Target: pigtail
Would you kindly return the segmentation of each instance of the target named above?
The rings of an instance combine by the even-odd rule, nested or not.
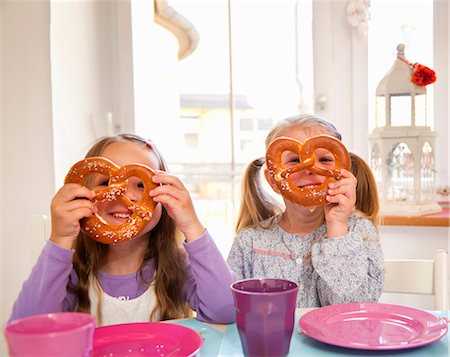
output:
[[[359,211],[375,225],[379,225],[379,211],[380,207],[376,181],[370,168],[363,159],[354,153],[350,153],[351,163],[351,171],[357,180],[356,195],[356,201],[355,208]]]
[[[280,204],[272,197],[268,194],[262,186],[261,177],[261,169],[265,162],[265,158],[260,158],[251,162],[247,167],[242,179],[241,198],[241,202],[236,227],[236,233],[238,233],[245,228],[258,226],[263,221],[281,212]]]

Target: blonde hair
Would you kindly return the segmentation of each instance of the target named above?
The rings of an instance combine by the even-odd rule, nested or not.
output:
[[[241,202],[235,229],[237,233],[248,227],[253,227],[262,226],[261,222],[282,212],[283,207],[261,187],[260,171],[265,163],[265,158],[263,157],[255,160],[250,163],[243,175],[241,191]],[[334,125],[321,117],[309,114],[303,114],[284,119],[275,124],[266,137],[265,144],[267,148],[274,139],[287,134],[290,130],[299,129],[306,131],[313,131],[320,129],[327,134],[342,140],[341,134],[337,130]],[[368,200],[372,201],[372,195],[376,190],[375,181],[370,179],[371,171],[365,171],[366,168],[359,161],[354,164],[362,182],[357,187],[357,196],[358,198],[356,208],[370,219],[376,219],[378,214],[378,197],[376,194],[376,201],[371,202],[367,202]]]
[[[266,138],[265,143],[266,149],[273,140],[280,136],[284,135],[289,131],[293,129],[300,129],[305,131],[312,130],[322,129],[326,133],[335,137],[340,140],[342,140],[341,134],[337,130],[334,125],[321,117],[310,114],[301,114],[301,115],[289,117],[282,120],[275,124],[272,128],[268,134]]]
[[[265,158],[259,158],[249,163],[243,176],[241,191],[242,193],[240,206],[236,226],[236,232],[239,232],[246,227],[255,226],[265,220],[281,212],[283,207],[262,187],[261,178],[261,168],[265,163]]]
[[[379,210],[380,208],[379,199],[376,182],[374,176],[370,167],[361,157],[354,153],[350,152],[351,164],[351,172],[357,178],[356,199],[355,209],[359,211],[364,216],[367,218],[377,227],[380,223]]]
[[[186,258],[179,246],[180,236],[175,223],[163,207],[161,217],[157,224],[149,233],[148,245],[139,272],[141,279],[143,266],[153,259],[155,273],[153,278],[157,300],[157,304],[154,310],[149,312],[149,321],[159,315],[161,320],[185,317],[193,315],[186,301],[183,300],[183,287],[187,277],[185,269]],[[80,231],[78,238],[75,242],[73,264],[79,279],[79,284],[71,289],[78,298],[77,311],[90,313],[91,305],[88,292],[90,281],[98,279],[99,269],[105,264],[109,245],[99,243],[89,238],[85,233]],[[116,136],[105,137],[98,140],[87,153],[85,157],[100,156],[106,147],[113,143],[128,141],[144,146],[153,151],[158,158],[159,168],[164,171],[169,170],[166,163],[156,146],[148,140],[133,134],[121,134]],[[100,319],[97,323],[101,324],[101,296],[99,296],[97,310],[97,314]],[[149,286],[152,281],[148,281]]]

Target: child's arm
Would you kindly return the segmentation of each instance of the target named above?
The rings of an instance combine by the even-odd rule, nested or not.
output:
[[[190,266],[188,269],[188,279],[185,285],[187,298],[192,309],[197,312],[197,318],[204,321],[218,323],[230,323],[235,321],[235,314],[234,303],[230,287],[235,278],[207,230],[202,237],[190,243],[184,244],[189,256],[188,261]]]
[[[75,299],[74,295],[68,292],[67,288],[70,280],[74,285],[78,279],[72,268],[72,263],[73,251],[64,249],[51,242],[47,242],[42,251],[29,277],[24,283],[17,299],[14,304],[10,320],[12,320],[38,314],[71,311],[73,311],[75,306]]]
[[[349,218],[349,233],[344,236],[331,239],[324,239],[320,242],[313,244],[312,253],[312,260],[315,271],[318,275],[317,289],[321,305],[355,302],[374,302],[378,300],[382,292],[384,273],[384,261],[377,231],[369,220],[354,215]]]

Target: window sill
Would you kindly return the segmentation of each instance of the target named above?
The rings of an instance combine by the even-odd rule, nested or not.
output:
[[[447,202],[442,204],[443,211],[439,213],[420,216],[382,216],[381,219],[382,225],[399,226],[429,226],[450,227],[450,210]]]

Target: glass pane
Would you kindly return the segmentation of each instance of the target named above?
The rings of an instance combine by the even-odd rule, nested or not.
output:
[[[429,142],[425,142],[422,148],[421,153],[421,167],[420,178],[421,182],[420,195],[420,200],[423,201],[434,201],[434,185],[435,179],[434,158],[434,154],[431,146]]]
[[[251,118],[240,118],[240,130],[244,131],[249,130],[253,130],[253,119]]]
[[[386,164],[387,164],[387,199],[390,201],[414,201],[414,157],[409,147],[406,143],[399,143],[394,146],[388,156]]]
[[[267,132],[273,126],[274,122],[275,121],[271,118],[261,118],[257,119],[257,128],[258,130],[262,130]]]
[[[252,134],[239,132],[235,133],[239,140],[252,140],[254,145],[245,145],[245,152],[241,152],[237,146],[236,158],[238,162],[247,163],[251,160],[263,156],[265,152],[264,143],[265,136],[276,120],[298,113],[300,108],[312,110],[312,58],[311,1],[288,0],[280,1],[253,1],[231,0],[231,27],[233,75],[233,91],[246,97],[251,110],[247,112],[235,111],[236,117],[246,116],[256,119],[256,126]]]
[[[209,231],[225,257],[232,243],[236,204],[234,198],[236,181],[234,177],[232,143],[232,118],[230,108],[234,105],[237,111],[247,111],[248,107],[245,96],[230,96],[230,66],[228,12],[228,4],[227,0],[201,1],[170,0],[169,5],[178,13],[190,21],[199,38],[197,47],[190,55],[178,63],[176,78],[179,90],[180,116],[195,116],[197,120],[197,128],[185,126],[185,145],[177,155],[170,158],[169,163],[173,171],[182,178],[191,195],[199,218]]]
[[[399,96],[390,96],[391,104],[391,126],[407,126],[411,125],[411,96],[407,95],[403,96],[399,95]]]

